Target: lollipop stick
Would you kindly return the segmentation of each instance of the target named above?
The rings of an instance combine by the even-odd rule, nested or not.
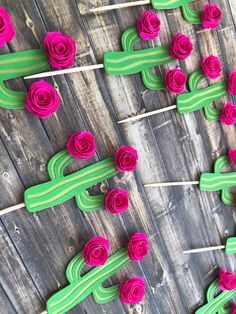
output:
[[[187,254],[198,253],[207,251],[220,250],[225,249],[225,246],[223,245],[219,246],[216,246],[203,248],[195,249],[184,251],[183,250],[183,254]]]
[[[24,77],[24,79],[30,79],[43,78],[53,76],[78,72],[87,71],[103,68],[105,66],[102,64],[96,64],[94,65],[84,66],[72,68],[60,70],[54,71],[50,71],[36,74]]]
[[[47,314],[47,311],[44,311],[39,314]]]
[[[182,181],[178,182],[166,182],[158,183],[146,184],[143,186],[148,187],[163,187],[176,186],[193,185],[198,185],[199,183],[199,181]]]
[[[13,211],[17,210],[21,208],[24,208],[25,207],[25,203],[21,203],[4,209],[2,210],[0,210],[0,216],[4,215]]]
[[[111,5],[99,7],[98,8],[90,9],[89,12],[93,12],[108,11],[110,10],[124,8],[136,6],[148,4],[152,1],[149,0],[144,0],[140,1],[136,1],[124,3]]]

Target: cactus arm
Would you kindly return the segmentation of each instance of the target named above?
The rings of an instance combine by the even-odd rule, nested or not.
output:
[[[133,51],[134,49],[134,45],[141,40],[141,39],[138,32],[136,27],[134,26],[124,31],[122,35],[121,40],[122,47],[124,51]]]
[[[103,287],[103,285],[101,285],[93,292],[93,296],[96,303],[100,304],[104,304],[112,301],[116,299],[119,295],[119,285],[115,285],[108,288]]]
[[[226,250],[225,248],[226,254],[236,254],[236,237],[231,237],[227,239],[226,244]]]
[[[81,251],[79,254],[78,254],[71,260],[66,269],[66,276],[69,282],[71,283],[81,278],[81,274],[82,270],[85,265],[85,262]]]
[[[0,107],[7,109],[21,109],[25,108],[25,100],[26,96],[25,92],[15,91],[13,91],[9,89],[5,86],[4,82],[1,82],[0,85]]]
[[[213,300],[214,300],[215,296],[217,293],[219,284],[218,279],[217,279],[212,282],[212,283],[209,287],[207,291],[207,302],[209,302]],[[218,310],[218,314],[228,314],[230,313],[230,309],[222,307],[222,308]]]
[[[205,80],[205,76],[201,70],[197,70],[199,71],[195,71],[190,75],[188,79],[188,83],[190,91],[193,91],[198,90],[198,87],[200,83],[204,78]]]
[[[67,149],[63,149],[63,150],[53,156],[50,160],[47,167],[49,176],[51,180],[59,178],[62,178],[64,175],[64,171],[66,167],[74,161],[74,158],[70,156]]]
[[[84,192],[77,195],[76,198],[76,202],[79,209],[80,207],[80,210],[87,212],[95,211],[104,208],[105,196],[106,195],[100,195],[92,196],[87,192],[89,191],[84,191]]]
[[[194,24],[197,25],[202,24],[200,16],[200,12],[197,11],[191,8],[189,4],[187,3],[181,7],[183,16],[185,20],[186,21],[190,24]]]
[[[182,6],[190,2],[195,1],[193,0],[151,0],[151,2],[152,6],[156,9],[174,9]]]

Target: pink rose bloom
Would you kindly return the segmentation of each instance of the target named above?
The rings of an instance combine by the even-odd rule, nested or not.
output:
[[[114,163],[115,161],[115,165],[118,171],[123,172],[130,172],[134,170],[136,170],[137,166],[138,155],[136,150],[130,146],[121,146],[117,151],[116,153]]]
[[[15,36],[16,34],[14,28],[14,27],[11,22],[11,18],[5,8],[1,7],[0,8],[0,46],[2,46],[6,44],[7,42],[11,42]]]
[[[222,14],[220,9],[218,5],[216,4],[207,4],[204,6],[204,10],[201,12],[200,16],[202,23],[203,27],[207,29],[213,29],[217,28],[220,24],[222,19]]]
[[[141,18],[139,19],[137,23],[137,27],[140,37],[144,40],[151,40],[157,37],[160,31],[160,21],[158,17],[153,11],[149,10],[147,11],[143,11],[142,14]]]
[[[184,91],[187,79],[187,77],[185,73],[180,69],[172,69],[165,74],[165,85],[167,90],[176,94],[179,94],[183,92]]]
[[[233,70],[230,74],[228,81],[228,93],[233,95],[236,96],[236,70]]]
[[[26,98],[26,104],[25,102],[26,109],[34,115],[40,118],[44,118],[49,116],[55,112],[56,112],[60,104],[60,99],[58,94],[52,85],[43,80],[41,80],[31,84],[31,85],[27,93]]]
[[[233,103],[229,102],[225,104],[221,112],[220,121],[225,124],[229,125],[233,125],[235,123],[236,119],[236,107]]]
[[[144,257],[148,254],[149,250],[149,245],[148,240],[146,234],[137,232],[139,233],[136,233],[131,237],[129,242],[128,245],[128,255],[132,262],[143,260]]]
[[[224,269],[223,268],[220,272],[219,277],[219,288],[222,290],[232,290],[236,288],[236,275],[231,272],[228,272]]]
[[[169,52],[171,56],[172,57],[178,60],[183,60],[190,56],[193,50],[193,45],[189,37],[183,34],[179,33],[172,39],[171,46]]]
[[[230,161],[232,165],[236,167],[236,150],[235,150],[231,148],[228,150],[228,156]]]
[[[53,68],[60,68],[62,69],[71,67],[73,64],[77,49],[76,48],[76,43],[72,38],[67,35],[63,35],[59,32],[48,32],[44,40],[44,47],[47,55],[49,59],[49,62]]]
[[[122,189],[113,189],[115,190],[111,190],[107,193],[105,201],[105,209],[115,214],[118,214],[127,210],[129,205],[128,196],[128,192]]]
[[[89,132],[85,131],[80,132],[72,135],[68,141],[67,144],[67,148],[70,155],[76,159],[80,159],[85,160],[90,158],[94,156],[96,151],[96,144],[94,136]]]
[[[236,306],[233,306],[232,311],[231,309],[231,314],[236,314]]]
[[[93,238],[87,242],[83,250],[83,255],[85,262],[88,266],[101,266],[105,264],[108,258],[109,248],[109,244],[108,240],[103,237],[95,237]]]
[[[221,62],[217,56],[210,55],[212,56],[205,57],[203,58],[202,63],[202,69],[204,73],[207,77],[211,79],[215,79],[219,77],[222,71],[221,64]]]
[[[131,278],[125,282],[121,284],[119,288],[120,296],[121,301],[125,304],[136,304],[142,301],[145,293],[145,282],[143,278]]]

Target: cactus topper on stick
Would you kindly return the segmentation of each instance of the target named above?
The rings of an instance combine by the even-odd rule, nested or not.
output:
[[[37,185],[27,189],[24,193],[24,203],[13,206],[0,211],[0,216],[18,209],[24,207],[30,212],[35,212],[57,205],[75,197],[77,205],[82,211],[89,212],[98,210],[103,208],[115,214],[120,213],[128,209],[128,195],[127,191],[120,189],[114,189],[109,191],[105,197],[105,194],[93,196],[86,190],[95,185],[116,175],[120,172],[130,172],[136,169],[137,165],[138,155],[136,150],[130,146],[122,146],[118,149],[114,158],[113,157],[100,161],[85,168],[68,175],[64,177],[64,169],[77,158],[82,159],[87,159],[91,157],[95,154],[96,146],[94,138],[92,134],[83,130],[77,134],[72,135],[67,144],[67,149],[64,149],[52,157],[48,164],[48,174],[51,180],[48,182]]]

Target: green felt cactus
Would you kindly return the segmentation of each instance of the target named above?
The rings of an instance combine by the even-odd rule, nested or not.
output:
[[[228,238],[226,242],[226,246],[225,250],[226,254],[236,254],[236,237],[232,237]]]

